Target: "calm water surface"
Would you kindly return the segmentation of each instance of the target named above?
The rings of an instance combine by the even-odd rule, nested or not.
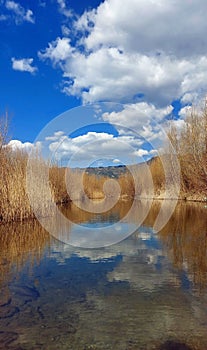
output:
[[[152,229],[160,207],[160,202],[154,202],[142,226],[121,243],[102,249],[78,249],[62,243],[52,237],[35,221],[0,227],[0,349],[33,350],[41,349],[56,350],[114,349],[121,350],[144,349],[207,349],[207,209],[204,204],[179,203],[168,224],[158,234]],[[123,200],[110,211],[102,215],[96,214],[81,213],[73,203],[61,211],[74,222],[89,226],[109,225],[123,217],[130,208],[131,203]],[[138,201],[130,218],[131,222],[121,223],[123,229],[125,225],[135,225],[140,212],[146,204]],[[71,224],[71,235],[73,229]]]

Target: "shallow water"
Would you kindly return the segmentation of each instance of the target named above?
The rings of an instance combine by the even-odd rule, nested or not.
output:
[[[44,349],[53,350],[115,349],[119,350],[146,349],[207,349],[207,210],[203,204],[179,203],[173,215],[166,226],[159,233],[152,229],[161,204],[155,201],[143,223],[132,235],[117,244],[99,249],[82,249],[64,244],[52,237],[35,221],[0,227],[0,244],[1,248],[0,259],[0,349]],[[108,226],[124,217],[131,206],[131,202],[123,201],[110,211],[104,214],[81,214],[74,204],[61,208],[62,212],[74,222],[90,228]],[[129,219],[120,223],[124,231],[128,224],[136,227],[141,210],[148,204],[137,202]],[[72,224],[70,234],[75,235]],[[168,210],[167,206],[163,213]]]

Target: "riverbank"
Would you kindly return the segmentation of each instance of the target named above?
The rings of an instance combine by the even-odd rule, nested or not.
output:
[[[185,192],[180,193],[178,197],[172,195],[172,196],[166,196],[164,190],[162,193],[156,194],[151,198],[154,200],[177,200],[185,202],[185,201],[190,202],[196,202],[207,203],[207,193],[203,192],[204,193],[183,193]]]
[[[135,196],[141,199],[168,200],[179,199],[177,200],[200,202],[207,202],[207,192],[190,191],[188,192],[184,191],[181,183],[181,189],[179,195],[174,194],[173,188],[165,193],[164,185],[165,181],[164,175],[161,170],[160,159],[156,157],[148,164],[150,172],[146,173],[146,165],[142,164],[133,167],[123,171],[123,168],[117,167],[113,167],[113,173],[111,167],[101,168],[105,175],[100,174],[100,168],[97,175],[95,169],[90,169],[90,172],[85,169],[78,169],[60,168],[56,166],[50,167],[40,158],[34,158],[37,173],[38,181],[32,188],[36,202],[35,204],[39,215],[44,216],[50,215],[50,207],[48,199],[52,196],[54,203],[59,204],[66,204],[75,200],[84,201],[88,198],[93,201],[102,200],[116,197],[122,200],[133,199]],[[0,179],[1,183],[0,190],[0,223],[22,221],[35,218],[35,215],[31,207],[26,188],[27,154],[20,152],[14,152],[8,149],[4,154],[0,153],[1,158]],[[46,167],[49,174],[49,188],[45,185],[42,176],[42,169]],[[153,186],[149,186],[150,180],[149,173],[153,180]],[[132,170],[132,175],[129,171]]]
[[[127,166],[102,167],[83,169],[71,169],[50,165],[35,152],[32,159],[36,180],[30,186],[31,191],[29,200],[27,189],[27,169],[28,153],[18,150],[12,150],[8,145],[5,138],[6,128],[2,134],[0,128],[0,222],[21,221],[36,217],[33,210],[34,206],[39,216],[49,216],[51,209],[51,198],[56,205],[76,200],[102,200],[106,197],[115,197],[124,199],[136,197],[161,200],[166,199],[174,199],[199,202],[207,202],[207,104],[203,110],[192,109],[182,128],[176,129],[175,124],[170,128],[168,134],[172,147],[166,147],[165,151],[161,157],[156,156],[146,162]],[[176,162],[181,165],[179,171],[175,171],[173,161],[176,150]],[[180,190],[179,194],[174,192],[173,185],[176,181]],[[49,174],[46,182],[45,178],[45,172]],[[34,202],[31,208],[30,199]],[[168,167],[166,176],[166,167]]]

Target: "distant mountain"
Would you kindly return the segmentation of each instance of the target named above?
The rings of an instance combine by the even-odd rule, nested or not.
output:
[[[146,165],[146,162],[149,165],[156,160],[157,157],[153,157],[155,158],[151,158],[149,161],[137,164],[129,165],[128,166],[124,165],[111,166],[103,167],[89,167],[85,169],[86,168],[73,168],[73,170],[83,171],[88,174],[91,175],[102,176],[106,176],[112,178],[118,178],[122,175],[125,175],[131,171],[138,169],[136,168],[141,168]]]
[[[120,165],[118,166],[98,167],[90,167],[85,170],[86,173],[91,175],[102,176],[107,176],[111,178],[117,178],[124,174],[126,174],[128,171],[127,167],[124,165]]]

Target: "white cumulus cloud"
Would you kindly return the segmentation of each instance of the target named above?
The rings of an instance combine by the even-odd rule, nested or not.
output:
[[[106,0],[96,9],[96,15],[90,12],[87,13],[94,25],[90,34],[85,41],[87,49],[96,49],[101,46],[110,47],[117,47],[127,52],[137,52],[149,55],[156,53],[164,52],[168,55],[173,55],[177,57],[187,57],[195,55],[205,55],[207,42],[206,33],[207,26],[205,18],[205,13],[207,10],[207,4],[205,0],[172,0],[130,0],[123,2],[121,6],[119,1],[115,0]]]
[[[57,3],[59,7],[59,12],[65,16],[66,17],[71,17],[72,15],[72,10],[70,9],[69,8],[66,2],[66,0],[57,0]]]
[[[33,58],[28,58],[18,59],[12,58],[12,68],[19,71],[32,73],[32,74],[36,72],[38,67],[32,66],[33,62]]]
[[[140,145],[144,143],[135,137],[127,135],[116,136],[103,132],[87,132],[86,134],[71,138],[64,135],[60,132],[53,134],[45,139],[49,142],[48,146],[53,158],[59,161],[62,160],[67,162],[70,161],[70,166],[79,165],[88,166],[97,161],[105,159],[113,163],[133,164],[139,161],[141,161],[138,159],[144,155],[151,155],[150,151],[145,150],[144,153]]]
[[[103,120],[110,123],[133,128],[139,132],[141,127],[149,122],[153,121],[157,123],[157,122],[161,121],[168,115],[172,112],[173,108],[171,105],[164,108],[156,108],[153,104],[149,104],[145,102],[141,102],[133,104],[126,104],[123,109],[119,112],[103,113]]]
[[[33,150],[35,150],[40,149],[41,145],[40,141],[35,144],[28,142],[22,142],[19,140],[12,140],[6,145],[8,146],[13,150],[15,151],[18,150],[29,152]]]
[[[63,37],[63,38],[58,37],[56,40],[51,43],[49,43],[49,45],[43,52],[39,51],[38,54],[39,57],[44,60],[46,59],[50,59],[55,66],[58,63],[60,63],[68,59],[71,55],[73,51],[73,50],[70,44],[70,39],[68,38]]]
[[[69,38],[56,38],[40,56],[42,58],[49,58],[52,63],[61,67],[65,83],[64,92],[70,95],[81,96],[85,102],[90,102],[104,100],[111,100],[133,102],[138,96],[142,96],[142,101],[153,104],[159,108],[170,105],[174,99],[182,99],[183,103],[190,103],[192,98],[201,98],[207,90],[206,70],[207,66],[207,23],[205,14],[207,9],[207,2],[203,0],[161,0],[157,1],[151,0],[129,0],[122,3],[116,0],[105,0],[95,9],[86,12],[74,22],[73,29],[78,36],[78,40],[72,48]],[[58,0],[61,10],[65,9],[65,1]],[[70,32],[63,32],[68,36]]]
[[[5,6],[7,10],[13,13],[16,24],[20,24],[25,21],[27,22],[34,23],[35,23],[35,20],[33,15],[33,11],[29,9],[26,10],[25,8],[18,3],[12,0],[8,0],[5,2]]]

